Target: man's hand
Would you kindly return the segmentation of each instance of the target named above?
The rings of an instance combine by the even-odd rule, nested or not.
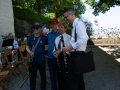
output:
[[[29,56],[34,56],[34,52],[30,51],[29,46],[26,46],[26,48],[27,52],[31,55]]]
[[[58,56],[57,52],[55,52],[52,54],[56,57],[54,58],[58,58]]]
[[[69,51],[73,49],[72,46],[65,46],[67,47],[63,47],[62,50],[64,52],[65,52]]]
[[[34,52],[31,51],[29,52],[30,56],[34,56]]]
[[[63,51],[57,50],[59,51],[56,51],[57,54],[59,54]]]
[[[48,34],[45,32],[42,34],[45,36]]]
[[[59,51],[55,51],[53,54],[57,59],[58,57],[58,55],[63,51],[57,50]]]

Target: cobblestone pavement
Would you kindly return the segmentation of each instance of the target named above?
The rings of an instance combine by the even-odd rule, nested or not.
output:
[[[86,87],[86,90],[120,90],[120,64],[114,57],[110,55],[106,52],[99,48],[93,48],[95,61],[96,69],[95,71],[88,73],[84,74],[84,78]],[[19,74],[17,75],[19,76],[15,77],[12,75],[10,75],[10,80],[5,80],[8,87],[8,88],[4,90],[29,90],[29,79],[27,79],[26,84],[25,82],[21,88],[20,87],[23,81],[23,77],[26,72],[25,68],[22,68],[23,75]],[[37,84],[36,88],[38,88],[35,90],[40,90],[40,78],[38,74],[37,80]],[[51,90],[50,87],[51,84],[50,83],[46,83],[48,84],[47,86],[47,90]],[[49,74],[47,69],[46,72],[47,70],[47,78],[49,78]],[[88,48],[87,50],[89,50]]]

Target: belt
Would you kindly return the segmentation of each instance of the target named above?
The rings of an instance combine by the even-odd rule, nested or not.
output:
[[[85,52],[83,51],[73,51],[75,52],[70,52],[70,55],[77,54],[85,54]]]

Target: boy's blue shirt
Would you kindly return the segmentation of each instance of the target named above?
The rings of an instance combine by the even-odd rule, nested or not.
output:
[[[39,41],[37,46],[35,50],[34,51],[34,56],[33,61],[45,61],[45,46],[48,42],[47,36],[41,36],[41,37],[40,41]],[[32,51],[32,49],[33,43],[35,45],[39,37],[33,37],[35,36],[33,35],[29,37],[27,41],[27,45],[28,45],[31,51]],[[35,40],[33,39],[35,38]]]

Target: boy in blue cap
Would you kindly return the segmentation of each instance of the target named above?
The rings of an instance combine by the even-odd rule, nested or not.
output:
[[[36,82],[37,70],[39,70],[41,78],[41,90],[46,90],[46,77],[45,62],[45,45],[46,45],[48,41],[47,42],[47,37],[42,35],[42,25],[43,27],[42,23],[40,23],[36,22],[33,27],[34,29],[34,35],[30,36],[27,41],[27,44],[26,49],[28,53],[31,57],[33,57],[33,59],[31,59],[29,66],[30,78],[30,90],[37,90],[35,89],[36,85]],[[35,48],[35,50],[32,49]]]

